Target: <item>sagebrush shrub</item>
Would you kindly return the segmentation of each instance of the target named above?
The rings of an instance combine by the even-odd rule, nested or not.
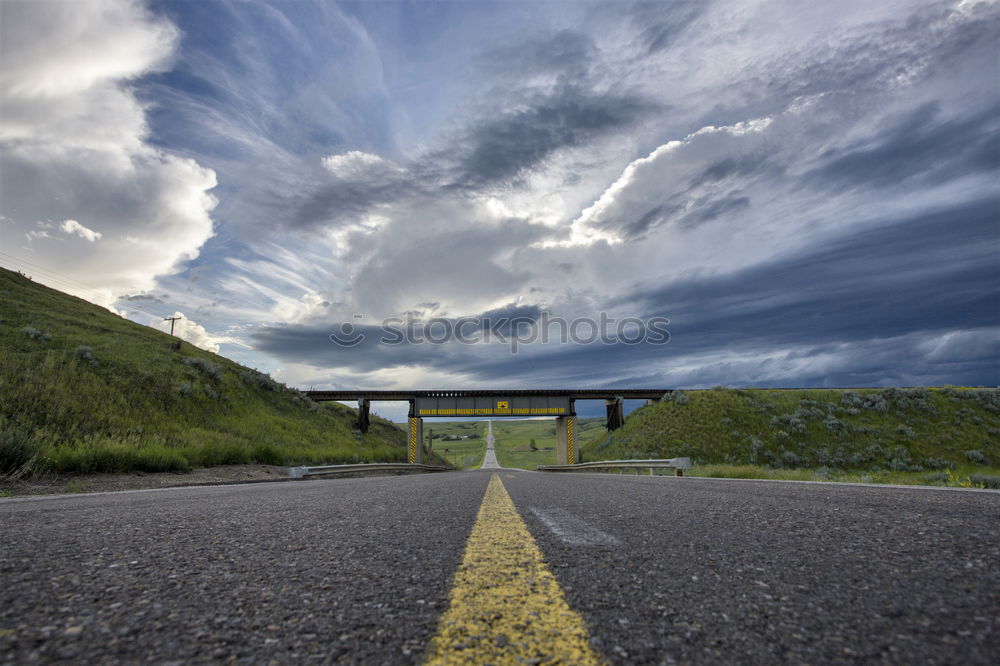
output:
[[[75,357],[92,365],[96,365],[97,362],[90,347],[83,345],[79,345],[75,351]]]
[[[21,329],[22,333],[31,339],[34,340],[43,342],[51,340],[51,336],[49,333],[40,331],[30,326],[27,326]]]
[[[965,452],[965,456],[971,463],[982,465],[987,465],[989,461],[986,455],[980,450],[969,450]]]
[[[249,370],[241,373],[240,378],[244,383],[253,386],[269,391],[279,391],[283,386],[268,375],[257,371]]]
[[[181,360],[187,365],[194,368],[214,381],[221,381],[223,377],[220,368],[216,365],[199,357],[185,357]]]

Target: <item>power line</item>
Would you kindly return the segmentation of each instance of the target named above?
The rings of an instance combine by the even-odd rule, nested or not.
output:
[[[19,257],[0,251],[0,255],[18,264],[12,270],[20,270],[25,267],[28,273],[41,273],[43,278],[47,282],[54,282],[66,289],[89,292],[92,298],[103,295],[105,291],[82,282],[74,278],[62,274]],[[127,305],[120,305],[121,300],[117,298],[115,302],[120,311],[130,313],[137,316],[144,315],[158,319],[164,319],[164,313],[152,311],[131,304]]]

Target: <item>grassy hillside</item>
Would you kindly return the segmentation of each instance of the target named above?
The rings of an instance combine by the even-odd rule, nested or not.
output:
[[[719,389],[675,393],[671,400],[640,408],[628,416],[625,426],[592,442],[586,449],[587,459],[654,458],[689,456],[698,464],[758,465],[774,468],[822,468],[846,470],[891,470],[904,472],[1000,466],[1000,389],[943,388],[830,390],[749,390]]]
[[[133,323],[92,304],[48,288],[0,268],[0,474],[33,471],[182,471],[197,466],[254,462],[270,464],[333,463],[404,460],[405,433],[389,422],[373,417],[371,431],[364,435],[352,430],[356,411],[335,403],[319,405],[261,373],[185,343],[173,350],[176,339],[156,330]]]

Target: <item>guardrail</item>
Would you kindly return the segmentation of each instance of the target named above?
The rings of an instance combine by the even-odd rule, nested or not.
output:
[[[371,471],[419,471],[424,472],[453,471],[454,467],[429,465],[416,463],[365,463],[357,464],[289,467],[286,471],[291,478],[302,478],[308,476]]]
[[[557,472],[562,471],[578,471],[586,469],[615,468],[619,469],[630,468],[649,468],[649,475],[655,475],[655,468],[671,468],[676,470],[676,476],[683,476],[683,470],[691,468],[691,459],[686,457],[667,459],[635,460],[617,460],[586,462],[569,465],[540,465],[535,468],[539,471]]]

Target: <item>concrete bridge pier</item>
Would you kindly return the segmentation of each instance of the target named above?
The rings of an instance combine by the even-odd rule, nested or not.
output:
[[[423,435],[422,432],[423,418],[410,416],[408,426],[408,463],[424,463]]]
[[[556,418],[556,463],[563,465],[576,463],[575,434],[577,418],[574,416],[560,416]]]

